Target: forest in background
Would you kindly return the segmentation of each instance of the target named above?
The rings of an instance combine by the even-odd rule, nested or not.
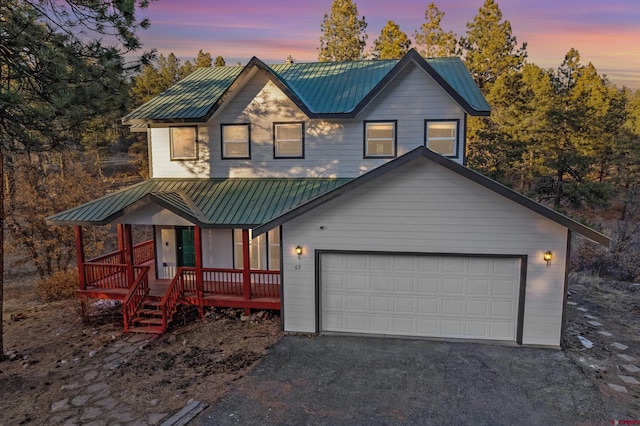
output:
[[[578,49],[571,48],[564,58],[558,58],[558,68],[543,69],[527,60],[526,43],[519,43],[496,1],[485,0],[462,36],[440,27],[443,14],[433,2],[426,5],[423,25],[408,35],[391,19],[367,50],[366,18],[358,16],[357,6],[352,0],[334,0],[320,23],[319,61],[401,58],[411,47],[427,57],[459,55],[493,109],[490,117],[470,117],[467,130],[467,166],[614,237],[609,252],[584,242],[575,250],[574,267],[610,274],[621,280],[640,280],[640,191],[640,92],[614,85],[590,63],[582,63]],[[34,266],[42,280],[74,267],[73,229],[66,227],[48,227],[43,223],[46,216],[100,196],[111,189],[148,176],[147,135],[132,133],[120,124],[120,118],[200,67],[226,66],[224,59],[200,49],[193,60],[181,61],[172,53],[147,52],[135,63],[124,62],[124,53],[138,49],[132,28],[143,29],[149,22],[131,20],[130,34],[125,20],[115,20],[115,28],[124,31],[123,49],[82,42],[69,35],[75,30],[46,32],[47,19],[29,9],[30,2],[16,2],[23,8],[0,5],[1,11],[11,25],[0,29],[3,38],[14,37],[13,43],[28,46],[42,36],[48,41],[27,60],[41,71],[19,74],[10,65],[3,65],[0,77],[11,107],[3,118],[4,181],[4,224],[12,266],[27,263]],[[105,165],[111,157],[129,155],[137,170],[127,176],[105,173]],[[106,230],[95,228],[86,231],[88,249],[98,253],[104,246]],[[70,62],[69,56],[60,51],[74,46],[83,51],[78,60]],[[41,98],[30,99],[24,96],[24,86],[38,86]],[[123,2],[139,9],[146,7],[147,1]],[[24,33],[26,23],[38,23],[32,33]],[[41,108],[26,109],[18,106],[22,100]],[[125,10],[123,18],[132,18],[133,10]]]

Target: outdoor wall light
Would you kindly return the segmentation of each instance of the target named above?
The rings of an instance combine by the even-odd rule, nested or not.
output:
[[[553,257],[553,253],[549,250],[544,253],[543,258],[547,263],[547,266],[549,266],[551,261]]]
[[[298,256],[298,258],[299,260],[302,253],[303,253],[303,249],[302,246],[298,245],[295,247],[295,251]]]

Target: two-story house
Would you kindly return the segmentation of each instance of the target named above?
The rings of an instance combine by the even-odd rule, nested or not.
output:
[[[562,336],[571,235],[573,231],[606,246],[609,238],[465,167],[466,117],[488,115],[491,110],[459,58],[423,58],[413,50],[400,60],[360,61],[267,65],[255,57],[245,66],[200,69],[123,118],[133,131],[147,132],[152,179],[48,218],[50,224],[76,226],[81,295],[122,299],[126,328],[162,332],[179,304],[281,310],[284,331],[479,339],[558,347]],[[81,227],[119,224],[119,251],[90,261],[84,259]],[[134,247],[131,241],[131,225],[153,225],[153,241]]]

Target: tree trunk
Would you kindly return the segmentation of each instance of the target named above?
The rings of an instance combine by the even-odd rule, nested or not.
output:
[[[554,200],[554,209],[559,210],[561,206],[561,203],[563,195],[563,185],[564,171],[560,170],[558,170],[558,177]]]
[[[4,276],[4,191],[4,186],[0,191],[0,363],[4,358],[3,326],[3,298]],[[4,154],[2,146],[0,146],[0,178],[4,178]]]

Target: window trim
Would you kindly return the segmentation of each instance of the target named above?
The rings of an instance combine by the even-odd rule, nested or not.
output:
[[[368,159],[389,159],[397,157],[397,139],[398,129],[397,120],[368,120],[363,122],[363,158]],[[368,124],[393,124],[393,153],[390,155],[387,154],[383,155],[372,155],[367,152],[368,145],[367,132]]]
[[[455,159],[459,158],[460,126],[460,119],[424,119],[424,146],[429,148],[428,132],[430,123],[455,123],[456,129],[456,133],[454,141],[454,153],[450,155],[448,154],[439,154],[449,158]]]
[[[304,121],[295,121],[293,122],[274,122],[272,127],[273,139],[273,159],[305,159],[305,125]],[[296,124],[300,125],[300,133],[301,155],[290,156],[286,155],[279,155],[277,152],[277,146],[276,129],[278,125],[292,125]]]
[[[168,126],[169,134],[170,161],[189,161],[198,160],[198,126]],[[173,129],[184,129],[187,128],[193,129],[194,133],[194,157],[176,157],[174,154],[174,142]]]
[[[251,128],[250,123],[220,123],[220,137],[221,145],[220,143],[221,155],[221,159],[226,160],[234,160],[251,159]],[[225,156],[224,128],[228,126],[245,126],[247,129],[247,151],[248,155],[240,157],[238,156]]]

